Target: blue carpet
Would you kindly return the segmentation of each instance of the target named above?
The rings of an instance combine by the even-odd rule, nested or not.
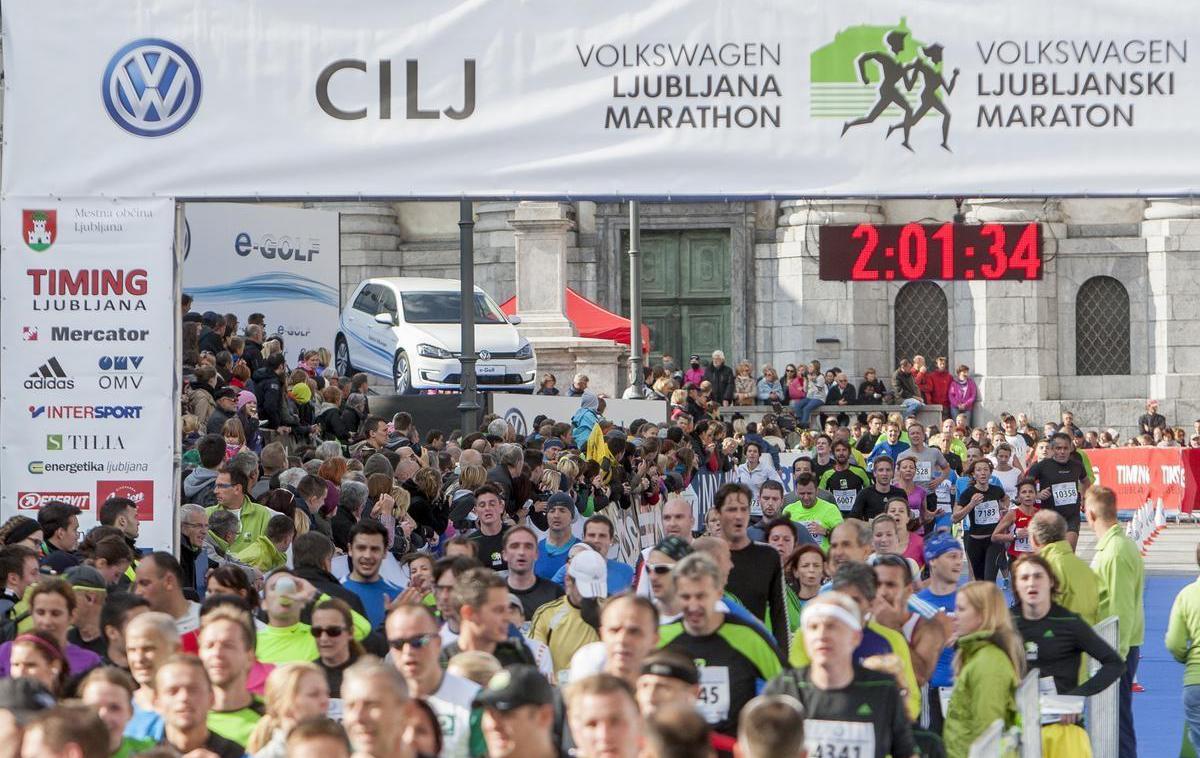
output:
[[[1133,695],[1135,725],[1138,738],[1139,758],[1166,758],[1178,755],[1183,733],[1182,687],[1183,666],[1175,661],[1164,646],[1164,637],[1172,604],[1177,593],[1185,586],[1195,580],[1195,576],[1148,576],[1145,596],[1146,632],[1139,669],[1138,680],[1147,690]]]

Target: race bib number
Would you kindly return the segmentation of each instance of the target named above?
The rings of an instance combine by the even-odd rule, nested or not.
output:
[[[1076,481],[1051,485],[1051,489],[1054,505],[1057,507],[1061,507],[1077,505],[1078,501],[1078,491]]]
[[[937,688],[940,706],[943,717],[948,713],[949,705],[953,691],[953,686],[942,686]]]
[[[1000,519],[1000,510],[1001,506],[1000,501],[990,500],[982,502],[974,508],[974,523],[980,525],[994,525],[998,523]]]
[[[930,481],[932,478],[932,463],[928,461],[918,461],[916,465],[916,470],[915,481],[924,483]]]
[[[835,503],[841,512],[849,512],[852,508],[858,493],[854,490],[834,490],[833,493]]]
[[[750,512],[752,517],[762,517],[762,508],[757,498],[751,501]]]
[[[453,714],[442,713],[437,716],[439,726],[444,737],[451,738],[457,736],[457,717]]]
[[[339,722],[342,722],[344,707],[342,698],[330,698],[328,702],[327,715],[329,719]]]
[[[872,758],[876,755],[874,725],[869,722],[855,722],[807,719],[804,726],[805,747],[810,758]]]
[[[698,708],[708,723],[715,724],[728,719],[731,703],[731,693],[728,667],[722,666],[704,666],[700,668],[699,697]]]
[[[1025,553],[1032,552],[1032,547],[1028,535],[1021,537],[1016,537],[1014,543],[1013,548],[1014,552]]]

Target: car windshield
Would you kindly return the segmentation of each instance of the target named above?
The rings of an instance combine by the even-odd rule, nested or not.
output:
[[[461,323],[461,292],[403,292],[401,298],[405,323]],[[475,323],[506,323],[506,318],[499,308],[485,293],[475,293]]]

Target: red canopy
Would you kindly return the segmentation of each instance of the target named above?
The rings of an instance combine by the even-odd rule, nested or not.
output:
[[[581,337],[611,340],[628,346],[631,342],[630,320],[610,312],[567,287],[566,292],[566,316],[575,326]],[[506,315],[513,315],[518,311],[516,295],[499,306]],[[644,323],[641,327],[643,353],[650,353],[650,335],[648,327]]]

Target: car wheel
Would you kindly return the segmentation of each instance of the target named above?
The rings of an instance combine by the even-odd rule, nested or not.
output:
[[[348,377],[353,375],[354,371],[353,367],[351,363],[347,341],[343,336],[339,335],[335,342],[335,367],[340,377]]]
[[[403,351],[396,353],[393,364],[393,381],[396,395],[408,395],[415,394],[412,383],[411,365],[407,356]]]

